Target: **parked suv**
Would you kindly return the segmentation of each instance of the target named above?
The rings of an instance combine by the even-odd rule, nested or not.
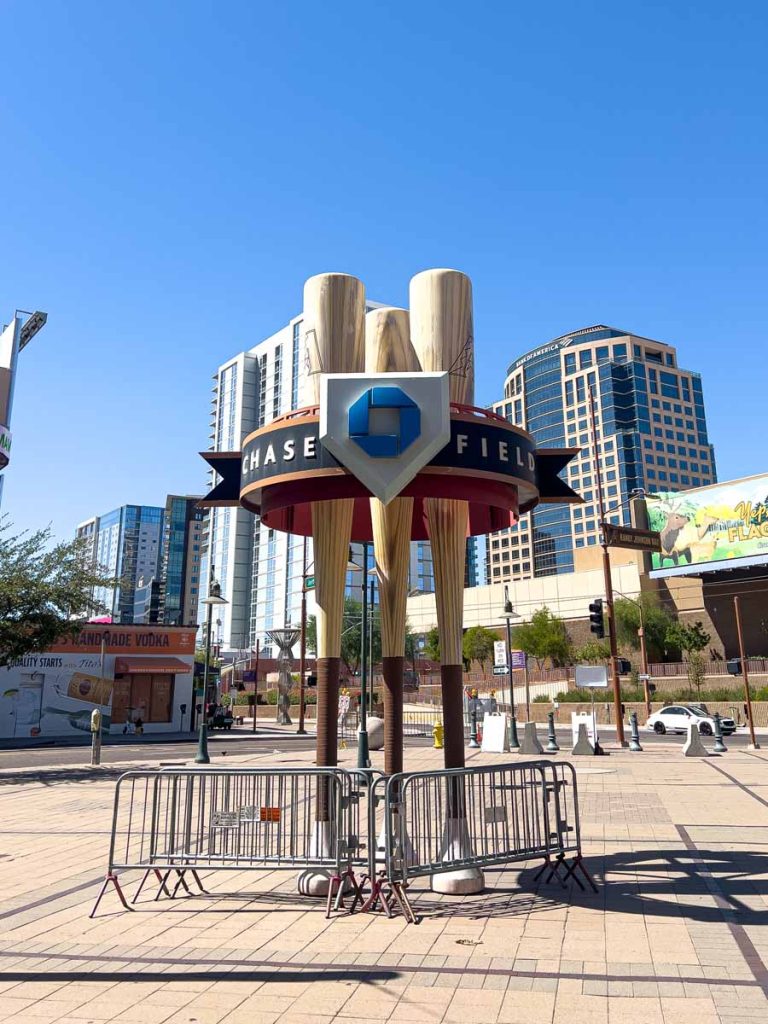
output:
[[[681,733],[687,732],[688,726],[692,721],[698,725],[700,734],[709,736],[714,734],[714,717],[701,707],[694,705],[672,705],[652,714],[647,720],[646,727],[658,734],[664,734],[668,732]],[[737,727],[735,721],[728,717],[721,717],[721,727],[724,735],[730,735],[734,733]]]

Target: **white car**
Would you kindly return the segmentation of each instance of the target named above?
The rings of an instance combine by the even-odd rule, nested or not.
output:
[[[714,717],[700,707],[693,705],[672,705],[652,714],[647,720],[646,728],[659,734],[664,734],[668,732],[681,733],[687,733],[688,726],[692,721],[698,725],[700,734],[707,736],[714,735],[715,729]],[[736,730],[737,726],[733,719],[728,717],[721,717],[721,726],[723,735],[732,735]]]

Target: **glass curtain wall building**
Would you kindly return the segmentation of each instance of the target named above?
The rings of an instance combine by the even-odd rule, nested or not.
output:
[[[148,581],[159,577],[164,508],[151,506],[125,505],[98,518],[98,523],[93,544],[95,563],[121,582],[114,588],[95,588],[94,598],[102,604],[115,623],[133,623],[136,588],[141,579]],[[80,536],[85,523],[77,528]]]
[[[595,395],[598,459],[609,522],[625,522],[626,503],[635,488],[677,490],[716,482],[715,452],[709,442],[700,374],[680,368],[673,346],[601,324],[564,335],[518,358],[507,369],[503,400],[493,404],[493,410],[531,433],[540,447],[572,447],[581,450],[565,472],[568,483],[586,499],[583,506],[545,506],[522,518],[518,526],[489,536],[486,553],[488,583],[571,572],[579,567],[581,551],[598,545],[598,514],[589,418],[590,389]]]
[[[266,636],[266,630],[299,624],[304,560],[304,538],[272,530],[261,523],[258,517],[239,508],[211,509],[201,563],[201,600],[207,596],[210,564],[229,604],[216,610],[221,622],[214,635],[225,653],[246,654],[258,644],[265,658],[278,653]],[[209,450],[239,450],[246,434],[291,411],[309,405],[308,376],[302,317],[297,316],[275,334],[223,364],[213,378]],[[434,591],[434,579],[429,544],[412,544],[409,586],[413,590]],[[349,573],[348,593],[359,601],[362,572]],[[353,545],[352,559],[362,567],[362,545]],[[313,559],[311,538],[307,543],[307,564],[310,574]],[[205,622],[205,605],[198,610],[198,623]],[[370,302],[368,310],[381,304]],[[373,566],[371,550],[368,565]]]

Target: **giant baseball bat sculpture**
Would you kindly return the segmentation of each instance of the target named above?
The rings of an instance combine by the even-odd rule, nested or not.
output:
[[[312,533],[313,537],[317,636],[317,729],[316,762],[319,767],[337,764],[338,698],[344,592],[354,505],[354,498],[312,503]],[[310,377],[310,392],[316,405],[320,402],[320,373],[362,372],[364,368],[364,331],[365,299],[364,286],[357,278],[343,274],[321,274],[308,279],[304,288],[304,322]],[[319,847],[330,847],[332,826],[327,788],[319,784],[315,841]],[[327,892],[328,875],[322,872],[306,872],[300,880],[300,889],[313,896]]]
[[[382,670],[384,682],[384,736],[385,774],[393,774],[403,771],[403,679],[405,644],[406,606],[410,540],[414,498],[398,498],[385,505],[377,498],[370,498],[376,567],[379,581],[382,657]],[[417,372],[421,368],[410,340],[409,314],[405,309],[386,307],[371,311],[365,317],[365,368],[367,373]]]
[[[463,593],[465,573],[468,506],[466,501],[446,498],[426,498],[425,508],[435,576],[436,605],[441,655],[441,683],[445,734],[444,761],[446,768],[464,767],[462,634],[463,630]],[[473,401],[474,375],[472,292],[470,279],[459,271],[437,268],[417,274],[410,282],[410,308],[412,341],[423,371],[448,371],[450,375],[450,400],[470,405]],[[463,793],[459,786],[451,786],[448,796],[448,814],[443,846],[454,848],[459,855],[469,844]],[[433,876],[433,890],[447,893],[467,893],[480,891],[484,884],[483,873],[474,868]]]
[[[441,655],[441,677],[445,734],[445,767],[450,768],[464,767],[463,706],[462,697],[463,665],[462,652],[463,592],[465,573],[468,508],[467,501],[428,497],[424,502],[434,567],[438,625]],[[472,306],[471,282],[467,276],[457,271],[438,269],[419,273],[410,281],[410,308],[413,345],[424,372],[449,371],[451,401],[471,404],[473,400],[474,377]]]

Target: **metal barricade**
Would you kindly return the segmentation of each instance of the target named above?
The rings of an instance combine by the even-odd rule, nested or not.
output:
[[[581,873],[595,893],[597,887],[584,865],[582,853],[576,771],[570,762],[542,762],[546,777],[546,796],[549,807],[550,837],[553,849],[539,872],[534,877],[535,881],[549,869],[545,882],[556,876],[564,884],[570,877],[584,891],[583,885],[576,872]],[[566,859],[572,854],[570,864]],[[560,869],[565,872],[561,879]]]
[[[328,915],[335,896],[339,905],[344,885],[357,889],[352,863],[360,858],[360,828],[354,776],[340,768],[283,769],[263,768],[169,769],[153,772],[128,772],[117,781],[107,877],[92,912],[92,917],[110,883],[114,886],[124,907],[130,909],[119,882],[118,871],[144,870],[139,892],[152,874],[158,882],[158,894],[175,895],[180,886],[188,893],[187,873],[204,893],[198,871],[227,871],[260,868],[270,870],[321,869],[329,873]],[[172,875],[177,880],[171,892],[167,886]]]
[[[484,868],[541,858],[543,871],[549,869],[548,881],[563,865],[569,878],[578,867],[592,884],[581,860],[575,773],[570,765],[543,761],[394,775],[387,781],[385,863],[379,889],[387,883],[408,920],[416,919],[405,891],[410,879],[466,868]],[[576,855],[570,866],[565,861],[569,851]]]

